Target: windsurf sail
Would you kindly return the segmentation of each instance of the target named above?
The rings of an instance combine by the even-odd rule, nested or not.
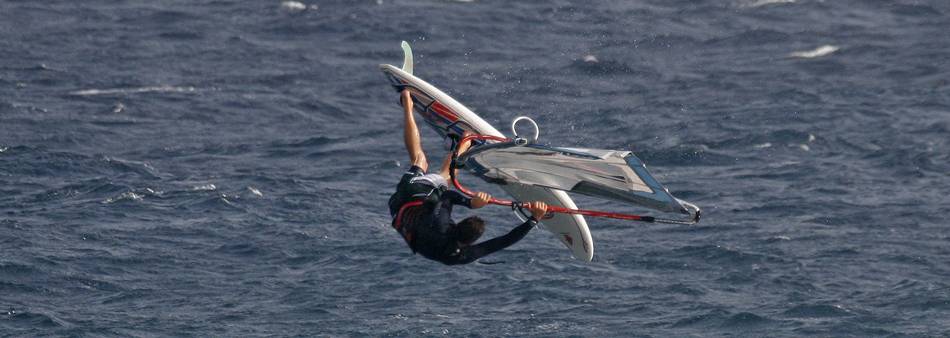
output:
[[[670,220],[644,216],[584,210],[565,210],[560,212],[574,213],[584,215],[669,223],[690,224],[698,222],[701,210],[694,205],[675,197],[651,175],[642,161],[629,151],[556,147],[535,144],[522,138],[506,139],[493,137],[487,138],[475,135],[469,138],[497,141],[475,146],[456,158],[456,165],[466,169],[488,182],[501,185],[516,183],[560,190],[642,206],[659,211],[689,215],[689,220]],[[518,202],[501,201],[495,204],[511,205]],[[457,187],[463,189],[455,180]]]

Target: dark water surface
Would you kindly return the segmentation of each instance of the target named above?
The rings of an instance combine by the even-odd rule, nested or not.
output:
[[[602,336],[950,336],[950,69],[950,1],[552,1],[307,1],[300,6],[273,1],[5,1],[0,1],[0,335],[159,336],[355,335]],[[405,165],[397,100],[376,65],[401,62],[400,40],[410,40],[417,54],[416,74],[444,89],[500,128],[517,115],[532,115],[542,127],[542,140],[557,145],[634,150],[674,193],[703,207],[707,215],[700,226],[657,226],[589,219],[596,247],[593,263],[575,261],[550,233],[535,230],[513,248],[484,260],[492,263],[449,268],[412,255],[389,225],[385,203]],[[517,225],[508,210],[489,207],[490,237]],[[425,141],[433,163],[441,156],[440,140],[426,128]],[[618,207],[614,204],[578,198],[585,207]]]

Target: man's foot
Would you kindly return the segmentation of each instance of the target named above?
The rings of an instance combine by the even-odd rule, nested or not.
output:
[[[458,144],[458,149],[459,149],[458,153],[461,154],[467,151],[469,148],[471,144],[471,140],[468,141],[463,143]],[[465,138],[471,135],[475,134],[469,131],[465,131],[462,136],[459,142]]]

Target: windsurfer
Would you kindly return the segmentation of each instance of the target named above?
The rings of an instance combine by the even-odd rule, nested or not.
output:
[[[547,205],[542,202],[525,203],[531,215],[526,221],[506,234],[477,244],[473,244],[484,232],[485,222],[477,216],[471,216],[456,224],[451,218],[453,205],[462,205],[472,209],[478,209],[489,203],[491,196],[483,192],[476,193],[473,198],[448,188],[446,181],[450,178],[451,162],[451,152],[447,155],[438,174],[427,174],[428,163],[422,148],[418,129],[413,116],[413,103],[409,89],[403,91],[401,97],[404,109],[404,142],[410,158],[411,167],[402,177],[389,201],[390,212],[393,219],[393,226],[403,237],[414,253],[418,253],[427,258],[449,265],[470,263],[480,258],[508,247],[522,239],[537,223],[547,211]],[[469,148],[470,143],[458,144],[460,154]]]

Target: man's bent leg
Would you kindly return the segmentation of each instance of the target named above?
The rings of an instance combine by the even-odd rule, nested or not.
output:
[[[420,167],[423,171],[427,171],[428,165],[426,157],[422,148],[418,129],[414,119],[413,110],[413,103],[408,89],[404,89],[401,97],[404,108],[405,125],[404,128],[404,143],[410,158],[410,165]]]
[[[448,152],[443,162],[439,174],[443,177],[448,181],[452,180],[450,171],[451,163],[453,152]],[[463,143],[457,145],[458,149],[458,154],[462,154],[466,152],[471,145],[471,141]],[[464,138],[472,134],[466,130],[461,137]],[[454,173],[457,174],[457,168]]]

